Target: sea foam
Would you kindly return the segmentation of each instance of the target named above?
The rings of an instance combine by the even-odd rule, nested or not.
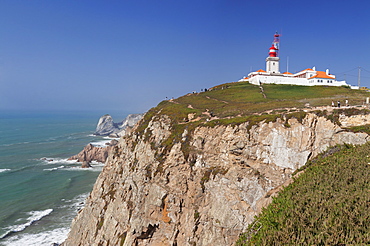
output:
[[[61,166],[57,167],[44,169],[42,170],[47,171],[52,171],[64,168],[66,166]]]
[[[65,158],[66,159],[60,158],[50,158],[44,157],[40,159],[45,164],[76,164],[77,162],[77,160],[69,160]]]
[[[91,167],[87,168],[83,168],[79,166],[73,167],[68,167],[63,169],[63,170],[74,171],[86,171],[101,172],[103,167],[104,167],[104,163],[96,162],[97,161],[93,161],[90,163]]]
[[[56,229],[49,231],[42,232],[35,234],[28,234],[28,233],[21,235],[17,235],[13,237],[10,239],[4,241],[5,246],[17,246],[21,245],[34,246],[49,246],[55,244],[61,244],[67,237],[69,230],[68,228],[56,228]]]
[[[101,140],[103,141],[91,142],[90,144],[96,147],[107,147],[107,143],[108,143],[112,140]]]
[[[0,173],[8,171],[11,171],[11,169],[0,169]]]
[[[53,210],[54,209],[45,209],[47,210],[39,211],[32,211],[28,213],[29,216],[24,223],[16,225],[13,225],[7,228],[7,232],[1,236],[0,235],[0,239],[6,238],[7,237],[15,233],[22,231],[37,221],[41,220],[44,217],[50,214]]]

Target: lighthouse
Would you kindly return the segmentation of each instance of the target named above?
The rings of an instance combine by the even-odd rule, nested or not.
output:
[[[274,36],[274,40],[269,50],[269,55],[266,59],[266,72],[272,74],[279,74],[279,60],[280,60],[278,56],[279,44],[280,34],[279,34],[276,32]]]
[[[280,73],[279,68],[279,49],[280,37],[281,35],[276,32],[274,35],[274,39],[268,53],[268,57],[266,59],[266,70],[259,69],[259,70],[249,73],[247,77],[243,77],[239,82],[243,82],[247,81],[251,84],[257,85],[268,84],[287,84],[291,85],[312,86],[350,86],[344,81],[337,81],[335,75],[329,73],[329,71],[317,71],[315,67],[306,69],[301,71],[294,74],[288,72]],[[351,86],[351,88],[356,89],[356,87]]]

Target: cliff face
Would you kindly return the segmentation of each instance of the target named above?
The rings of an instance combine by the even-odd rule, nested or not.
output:
[[[270,202],[272,196],[285,184],[291,181],[292,173],[305,164],[307,160],[333,145],[342,143],[363,144],[368,140],[368,134],[348,132],[323,117],[319,117],[314,114],[308,114],[301,122],[293,118],[286,122],[280,121],[266,123],[262,122],[252,126],[247,122],[234,126],[219,125],[214,127],[198,127],[192,130],[183,130],[178,141],[166,143],[173,130],[170,118],[164,115],[154,116],[142,134],[132,133],[121,139],[118,146],[114,147],[86,203],[85,208],[81,210],[73,222],[70,234],[63,245],[233,245],[241,232],[243,232],[256,214],[260,212],[261,208]],[[339,119],[346,126],[358,125],[370,120],[369,116],[362,116],[358,118],[343,117]]]

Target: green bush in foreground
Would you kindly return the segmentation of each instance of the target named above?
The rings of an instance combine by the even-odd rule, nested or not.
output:
[[[329,155],[324,154],[308,164],[304,172],[290,185],[283,190],[273,201],[256,219],[249,227],[248,231],[239,238],[237,245],[370,245],[370,143],[362,146],[345,146],[334,147],[341,151],[328,151]]]

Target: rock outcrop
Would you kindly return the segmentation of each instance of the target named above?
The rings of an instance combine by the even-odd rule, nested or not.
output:
[[[86,145],[84,148],[80,153],[69,158],[68,160],[76,160],[79,162],[83,162],[82,167],[89,167],[90,162],[93,161],[104,163],[106,162],[108,155],[112,148],[118,144],[118,140],[112,140],[112,141],[108,143],[106,147],[98,147],[91,144]]]
[[[126,117],[123,121],[118,123],[114,123],[113,118],[108,114],[107,114],[103,116],[99,119],[94,135],[104,136],[119,137],[123,136],[143,117],[143,114],[131,114]]]
[[[284,185],[291,181],[292,173],[305,164],[308,159],[336,144],[362,144],[370,140],[366,133],[355,133],[347,131],[325,118],[309,113],[300,121],[292,117],[286,122],[279,120],[267,123],[263,121],[252,126],[248,121],[237,125],[217,125],[213,127],[199,126],[192,130],[183,127],[179,138],[171,139],[174,129],[170,118],[165,115],[154,115],[143,132],[132,132],[120,139],[119,144],[112,149],[105,166],[98,178],[83,210],[79,212],[72,224],[72,228],[64,245],[217,245],[233,245],[239,236],[253,220],[254,216],[260,212],[262,207],[269,203],[273,195]],[[364,122],[354,120],[350,122]]]

